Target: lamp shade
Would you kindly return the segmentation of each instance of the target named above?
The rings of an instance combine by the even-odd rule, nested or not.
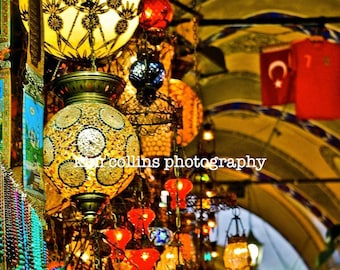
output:
[[[186,197],[188,193],[192,190],[193,186],[192,182],[189,179],[185,178],[177,178],[179,179],[173,178],[175,179],[170,179],[165,182],[164,187],[169,193],[170,197],[171,197],[171,201],[170,205],[172,209],[176,209],[177,204],[181,210],[182,209],[186,208]]]
[[[182,254],[182,250],[177,246],[172,244],[166,246],[160,257],[160,259],[158,263],[157,262],[156,270],[176,270],[178,265],[184,265],[184,259]]]
[[[124,45],[132,36],[139,23],[138,8],[140,0],[129,0],[113,1],[99,0],[71,1],[43,0],[42,5],[44,29],[44,37],[45,51],[56,57],[64,59],[71,58],[73,59],[90,58],[92,51],[91,47],[93,47],[94,58],[103,58],[111,55],[118,49]],[[30,16],[24,16],[30,12],[28,2],[28,0],[20,0],[19,6],[21,15],[24,24],[27,28],[30,24],[28,20]]]
[[[150,208],[144,207],[140,208],[134,208],[129,211],[128,210],[127,217],[128,219],[132,224],[135,228],[135,238],[141,238],[143,234],[148,236],[149,238],[149,232],[148,228],[153,220],[155,219],[156,215],[154,211]]]
[[[137,90],[137,100],[142,104],[147,107],[151,105],[155,101],[156,97],[156,92],[162,85],[165,78],[165,71],[164,67],[162,63],[145,55],[139,59],[132,64],[130,70],[129,79],[132,84]]]
[[[224,252],[223,258],[224,264],[226,270],[250,270],[250,264],[251,260],[248,248],[248,244],[246,238],[241,236],[236,236],[232,237],[228,237],[228,244],[225,249]]]
[[[168,26],[172,19],[173,15],[173,11],[169,0],[143,0],[143,6],[142,11],[140,19],[140,25],[143,29],[152,31],[155,30],[164,30]]]
[[[152,227],[150,228],[149,229],[150,235],[150,239],[156,247],[163,246],[164,246],[169,243],[172,240],[173,234],[170,229],[169,229],[165,227]]]
[[[149,270],[153,270],[156,262],[159,259],[160,255],[158,251],[154,248],[142,248],[144,249],[131,250],[130,256],[129,258],[134,264],[138,266],[138,269]]]
[[[169,84],[169,95],[176,103],[181,105],[182,109],[182,118],[181,120],[182,124],[182,128],[178,130],[178,136],[181,140],[177,142],[183,146],[187,145],[198,135],[200,127],[203,121],[203,106],[201,101],[196,92],[188,85],[184,82],[177,79],[171,78]]]
[[[116,258],[123,260],[125,256],[124,251],[127,244],[132,238],[132,234],[128,229],[121,227],[122,228],[117,227],[119,228],[109,229],[104,233],[108,242],[112,245],[113,245],[112,250],[111,257]]]
[[[85,91],[70,97],[71,103],[56,113],[45,126],[44,131],[44,172],[51,184],[56,187],[63,198],[69,199],[74,195],[86,193],[105,194],[111,198],[117,195],[126,188],[132,180],[136,170],[135,166],[130,166],[129,160],[139,156],[139,143],[133,127],[123,114],[110,105],[110,101],[97,93],[99,88],[110,92],[110,82],[106,76],[96,73],[87,77],[82,74],[61,77],[59,81],[61,85],[63,80],[71,81],[65,89],[73,90],[73,84],[77,85]],[[91,92],[92,87],[97,90]]]

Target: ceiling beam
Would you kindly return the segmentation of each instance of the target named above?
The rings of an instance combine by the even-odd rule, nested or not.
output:
[[[250,185],[270,185],[291,184],[297,185],[302,184],[319,184],[332,183],[336,183],[340,184],[340,178],[308,178],[304,179],[284,179],[276,180],[272,179],[252,180],[217,180],[213,181],[214,185],[245,185],[243,186]],[[200,183],[196,183],[194,184],[198,184]]]
[[[320,16],[322,17],[311,17],[307,18],[293,17],[284,17],[280,18],[266,17],[256,17],[241,19],[199,19],[197,23],[201,26],[221,26],[225,25],[240,26],[244,26],[258,24],[276,24],[280,25],[295,24],[308,25],[323,26],[327,23],[340,23],[340,17],[326,17]],[[191,18],[182,18],[184,19],[173,20],[171,24],[174,26],[183,23],[191,21]]]

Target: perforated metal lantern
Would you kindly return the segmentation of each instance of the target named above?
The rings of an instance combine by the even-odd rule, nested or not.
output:
[[[96,72],[80,72],[69,74],[59,78],[55,83],[58,87],[56,92],[63,93],[66,97],[66,106],[55,114],[46,125],[44,131],[44,171],[50,183],[57,188],[62,197],[69,199],[78,194],[103,194],[111,198],[117,195],[125,189],[132,180],[137,168],[131,164],[130,160],[139,156],[139,142],[134,129],[125,116],[112,106],[108,96],[114,95],[115,87],[121,87],[121,80],[115,76]],[[84,201],[75,200],[78,204]],[[88,198],[80,197],[81,200]],[[106,97],[103,93],[109,94]]]

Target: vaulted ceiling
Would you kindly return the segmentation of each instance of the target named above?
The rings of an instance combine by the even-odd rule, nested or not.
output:
[[[311,268],[319,251],[324,248],[324,237],[318,229],[315,220],[317,220],[327,228],[340,223],[340,119],[330,121],[300,120],[295,117],[294,105],[267,107],[261,105],[259,54],[262,48],[274,44],[289,43],[318,33],[320,29],[334,41],[339,42],[340,20],[340,2],[336,0],[314,1],[229,1],[217,0],[197,1],[194,11],[202,15],[198,21],[197,36],[195,36],[195,25],[191,22],[192,13],[181,5],[192,7],[192,1],[182,0],[180,4],[176,1],[172,1],[175,11],[174,21],[170,29],[180,34],[191,45],[199,40],[197,50],[200,76],[199,87],[206,114],[213,122],[216,134],[215,149],[216,154],[221,157],[243,157],[247,155],[267,158],[264,168],[259,172],[242,170],[220,169],[215,173],[215,181],[222,186],[232,182],[246,181],[246,196],[239,198],[240,205],[251,210],[275,227],[296,249]],[[191,70],[183,75],[182,80],[195,87],[195,72]],[[186,147],[187,155],[195,154],[197,140]],[[293,23],[286,18],[300,18],[306,21]]]

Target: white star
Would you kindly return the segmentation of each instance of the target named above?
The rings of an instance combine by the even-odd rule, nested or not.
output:
[[[275,88],[281,88],[282,86],[282,80],[277,80],[279,79],[275,80],[274,84],[275,86]]]

